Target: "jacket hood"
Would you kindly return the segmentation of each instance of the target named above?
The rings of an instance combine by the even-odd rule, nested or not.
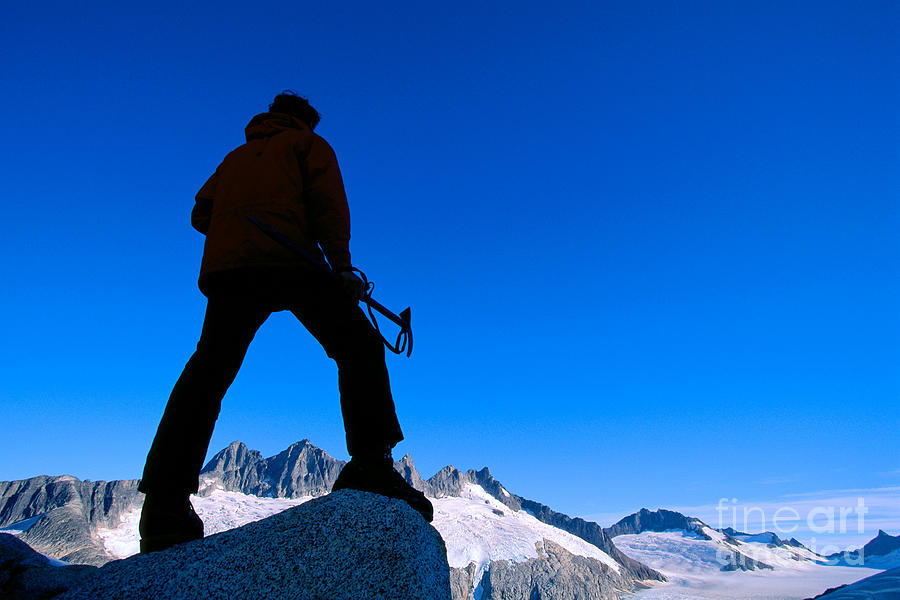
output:
[[[245,134],[247,141],[266,137],[270,137],[288,129],[305,130],[309,130],[308,126],[299,119],[290,115],[282,113],[267,112],[259,114],[252,118],[245,128]]]

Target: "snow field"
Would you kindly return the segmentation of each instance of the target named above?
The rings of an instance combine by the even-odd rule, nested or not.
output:
[[[480,575],[489,562],[499,560],[522,562],[539,556],[536,545],[546,539],[561,546],[573,554],[593,558],[602,562],[618,573],[620,565],[602,550],[577,537],[559,529],[543,523],[525,511],[514,511],[494,498],[478,485],[467,484],[459,497],[432,499],[435,509],[434,527],[439,531],[447,546],[450,567],[464,568],[471,562],[476,563]]]
[[[735,571],[720,571],[722,564],[716,555],[725,537],[717,534],[712,541],[703,539],[694,533],[681,530],[663,532],[645,532],[640,534],[616,536],[613,540],[618,549],[627,555],[662,572],[669,579],[669,583],[659,584],[628,597],[637,600],[796,600],[815,596],[828,588],[860,580],[879,571],[873,569],[827,566],[808,559],[796,560],[787,557],[788,548],[767,548],[765,544],[754,542],[740,544],[737,549],[748,556],[774,566],[775,570]],[[818,557],[807,550],[806,555]]]
[[[447,545],[449,564],[454,567],[465,567],[471,562],[475,562],[481,574],[489,562],[496,560],[519,562],[538,557],[537,544],[545,539],[554,542],[573,554],[597,559],[618,572],[620,565],[600,549],[571,534],[543,523],[525,511],[513,511],[478,486],[469,484],[460,497],[432,499],[435,507],[434,525]],[[266,498],[215,489],[208,497],[192,496],[191,501],[196,511],[203,521],[206,535],[222,532],[275,514],[308,501],[311,497],[292,499]],[[100,529],[96,532],[109,552],[117,558],[124,558],[139,552],[138,526],[140,515],[140,508],[123,515],[122,521],[116,528]]]
[[[273,515],[312,499],[312,496],[293,499],[279,498],[267,498],[220,490],[216,490],[206,497],[191,495],[191,501],[195,510],[204,522],[204,535],[210,535],[235,528]],[[139,540],[138,525],[141,512],[139,508],[124,515],[120,524],[115,528],[110,529],[104,528],[98,529],[96,533],[101,539],[108,552],[117,558],[124,558],[139,553]]]

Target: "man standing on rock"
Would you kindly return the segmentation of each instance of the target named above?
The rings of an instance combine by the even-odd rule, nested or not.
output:
[[[351,270],[349,209],[337,160],[331,146],[314,132],[320,114],[304,99],[288,91],[276,96],[268,111],[254,117],[245,128],[247,142],[229,153],[197,194],[191,225],[206,236],[198,286],[209,301],[198,345],[173,389],[151,447],[138,490],[146,495],[139,525],[143,554],[203,537],[203,523],[194,511],[188,496],[198,491],[198,480],[223,397],[235,377],[256,331],[273,311],[291,310],[337,364],[341,405],[350,459],[332,489],[353,488],[403,499],[431,522],[432,504],[393,470],[392,447],[403,439],[392,399],[382,340],[358,306],[363,283]],[[269,238],[246,217],[250,216],[272,226],[312,256],[328,261],[341,283],[324,275],[298,255]]]

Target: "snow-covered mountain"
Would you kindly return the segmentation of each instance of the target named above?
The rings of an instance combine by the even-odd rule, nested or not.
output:
[[[395,464],[395,468],[414,486],[433,499],[435,507],[435,526],[447,543],[452,581],[457,598],[489,598],[508,589],[528,588],[551,598],[566,588],[582,598],[613,598],[638,588],[644,580],[663,580],[658,573],[622,554],[598,525],[557,513],[545,506],[510,493],[487,470],[461,472],[453,466],[446,467],[426,481],[420,475],[408,454]],[[240,442],[235,442],[214,457],[201,472],[200,496],[212,499],[217,507],[221,506],[224,494],[243,494],[248,497],[267,496],[270,500],[301,499],[320,495],[328,491],[344,464],[305,440],[266,460]],[[212,507],[199,498],[194,507],[205,521]],[[272,510],[281,503],[268,503]]]
[[[860,549],[854,551],[829,554],[828,559],[838,564],[850,566],[862,566],[883,569],[891,569],[900,567],[900,535],[894,536],[888,534],[880,529],[877,535]]]
[[[534,517],[537,521],[556,528],[575,536],[600,549],[622,566],[634,577],[639,580],[661,580],[660,574],[620,552],[604,529],[595,523],[556,512],[544,505],[509,492],[500,482],[494,479],[487,467],[478,471],[472,470],[462,472],[451,465],[442,469],[427,481],[423,481],[421,489],[431,498],[462,497],[470,490],[479,488],[485,493],[515,513],[524,512]],[[422,481],[408,456],[399,465],[395,465],[413,486],[416,481]]]
[[[835,586],[861,579],[879,571],[836,566],[826,558],[811,551],[794,539],[784,541],[772,532],[749,534],[730,529],[716,530],[698,519],[667,510],[650,511],[643,508],[607,529],[614,542],[625,554],[663,573],[668,581],[665,585],[638,593],[635,598],[640,600],[651,599],[680,600],[756,598],[803,599]]]
[[[435,504],[434,526],[446,542],[455,600],[486,600],[499,597],[613,599],[640,590],[639,598],[735,598],[735,587],[767,585],[770,597],[803,598],[874,573],[871,569],[824,566],[825,558],[811,552],[795,540],[782,541],[773,533],[749,534],[727,529],[719,531],[694,518],[671,511],[642,509],[606,529],[595,523],[568,516],[508,491],[487,469],[462,471],[448,465],[426,481],[417,471],[411,457],[405,455],[394,467],[413,485],[427,494]],[[143,495],[136,491],[137,481],[90,482],[63,475],[0,483],[0,531],[12,533],[46,555],[71,562],[97,565],[138,552],[137,526]],[[329,492],[344,463],[304,440],[269,458],[237,441],[214,456],[202,471],[200,492],[191,499],[209,535],[268,517]],[[894,537],[883,534],[875,549],[887,548]],[[775,592],[793,590],[784,596]]]
[[[42,554],[74,564],[102,565],[113,558],[95,533],[101,529],[119,526],[125,516],[140,507],[144,496],[137,491],[138,480],[102,482],[81,481],[72,476],[64,475],[54,477],[40,476],[18,481],[0,482],[0,532],[12,533]]]
[[[662,580],[662,575],[622,554],[598,525],[556,513],[545,506],[509,493],[487,470],[462,472],[448,466],[427,481],[420,477],[409,455],[394,464],[401,475],[432,498],[436,509],[434,525],[447,543],[455,600],[497,598],[514,590],[524,590],[550,600],[557,598],[613,599],[643,587],[642,580]],[[0,530],[14,534],[48,556],[97,565],[138,552],[137,528],[143,496],[136,491],[137,480],[90,483],[68,477],[38,478],[0,484]],[[209,535],[275,514],[328,492],[344,464],[304,439],[269,459],[237,441],[214,456],[201,472],[200,492],[191,499]],[[53,543],[45,543],[46,536],[35,532],[49,529],[53,529]]]
[[[790,566],[801,561],[826,562],[826,558],[809,550],[796,540],[783,541],[774,533],[745,534],[730,528],[719,530],[712,528],[699,519],[664,509],[653,511],[644,508],[639,511],[622,519],[606,530],[618,546],[631,549],[626,554],[638,553],[638,547],[645,547],[647,540],[669,539],[672,546],[681,546],[675,540],[690,540],[691,555],[696,567],[700,564],[723,571],[772,569],[778,566]],[[646,533],[665,534],[661,535],[641,535]]]
[[[800,548],[806,548],[800,541],[793,537],[785,541],[773,532],[766,531],[754,534],[746,533],[738,531],[731,527],[718,530],[741,542],[758,542],[778,546],[790,546]]]

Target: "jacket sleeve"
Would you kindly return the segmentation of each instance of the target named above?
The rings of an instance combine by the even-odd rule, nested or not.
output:
[[[349,208],[342,178],[335,153],[328,143],[319,136],[315,136],[305,159],[307,179],[304,183],[304,195],[312,232],[316,240],[322,248],[328,261],[334,270],[338,271],[351,267],[351,261],[349,248],[350,230],[350,221]]]
[[[216,186],[218,171],[212,175],[198,192],[195,197],[195,204],[191,214],[191,224],[196,230],[205,235],[209,227]]]

